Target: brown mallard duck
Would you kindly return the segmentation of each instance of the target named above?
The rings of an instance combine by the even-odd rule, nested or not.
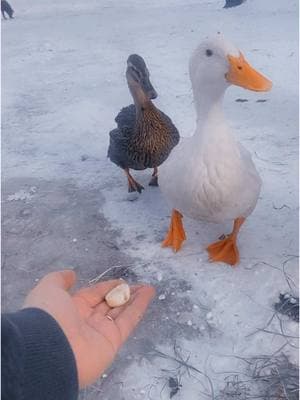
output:
[[[144,187],[135,180],[130,173],[130,169],[139,170],[143,170],[149,168],[153,168],[153,173],[149,185],[154,186],[158,186],[158,168],[168,157],[173,148],[179,143],[179,133],[169,117],[157,108],[151,101],[158,96],[150,81],[149,76],[149,72],[146,66],[145,62],[141,56],[134,54],[128,57],[126,75],[128,85],[134,101],[134,105],[130,105],[122,109],[115,119],[118,127],[110,132],[110,142],[108,150],[108,156],[110,160],[124,170],[128,181],[128,191],[141,193]]]

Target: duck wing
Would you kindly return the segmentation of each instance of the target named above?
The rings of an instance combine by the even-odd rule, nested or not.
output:
[[[120,167],[124,168],[128,167],[128,145],[130,138],[132,134],[132,129],[125,126],[121,129],[117,128],[109,132],[110,137],[110,141],[107,154],[111,161]]]
[[[118,126],[118,128],[122,130],[123,127],[127,127],[132,129],[132,132],[135,124],[136,118],[136,110],[134,105],[133,104],[126,107],[122,108],[118,115],[116,116],[115,120]]]
[[[128,165],[128,144],[132,135],[134,131],[135,119],[136,114],[134,105],[130,105],[121,109],[121,110],[116,117],[115,120],[117,124],[117,128],[110,131],[110,141],[107,155],[110,159],[113,162],[122,168],[126,168]]]

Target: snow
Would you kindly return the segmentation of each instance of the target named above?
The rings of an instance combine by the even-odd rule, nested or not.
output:
[[[298,126],[298,23],[297,0],[249,0],[239,7],[223,10],[224,1],[166,0],[128,0],[124,2],[113,0],[56,0],[49,2],[14,0],[15,20],[2,22],[3,89],[3,180],[32,178],[53,181],[64,179],[74,182],[83,190],[98,189],[105,201],[99,200],[99,210],[114,229],[120,232],[116,240],[120,248],[133,259],[132,268],[141,280],[153,283],[157,288],[157,298],[144,321],[138,337],[146,336],[156,348],[172,356],[174,340],[188,356],[189,364],[206,373],[213,382],[215,393],[224,387],[224,378],[230,371],[245,372],[246,364],[233,356],[244,357],[262,354],[272,354],[286,343],[285,337],[257,330],[265,327],[274,312],[273,307],[280,293],[291,292],[283,271],[296,283],[298,279]],[[239,240],[241,263],[235,268],[208,262],[205,246],[231,229],[230,225],[214,225],[185,219],[187,240],[179,254],[159,247],[169,224],[170,211],[158,188],[147,187],[150,171],[132,173],[146,189],[137,199],[128,200],[126,181],[123,172],[107,160],[108,132],[115,127],[114,118],[120,108],[132,102],[124,77],[126,57],[131,53],[141,54],[147,62],[153,84],[159,95],[155,104],[171,117],[183,137],[192,135],[195,127],[195,115],[188,73],[188,60],[191,53],[201,40],[217,31],[221,32],[239,48],[251,64],[274,82],[270,93],[256,93],[233,87],[227,91],[225,99],[226,113],[241,142],[252,154],[263,181],[263,188],[256,209],[242,228]],[[126,348],[110,371],[102,376],[108,384],[101,383],[101,398],[114,398],[109,384],[123,381],[120,390],[124,399],[141,399],[150,394],[154,398],[169,399],[168,378],[177,365],[171,359],[133,357],[115,380],[110,380],[116,365],[125,358]],[[181,378],[182,386],[174,398],[197,400],[201,391],[210,392],[208,380],[193,371],[191,377],[186,372]],[[286,335],[297,336],[297,323],[283,318],[283,328]],[[8,200],[30,200],[36,193],[19,189]],[[296,339],[290,339],[283,351],[296,363],[298,351],[288,343],[296,344]],[[280,333],[279,321],[275,317],[265,330]],[[83,398],[92,400],[93,392],[85,392]],[[247,102],[235,102],[237,98],[247,99]],[[134,346],[132,337],[127,349]],[[80,240],[72,235],[74,243]]]
[[[31,199],[36,191],[36,188],[34,187],[32,187],[28,190],[30,191],[21,190],[15,193],[14,194],[7,197],[7,200],[10,201],[28,200]]]

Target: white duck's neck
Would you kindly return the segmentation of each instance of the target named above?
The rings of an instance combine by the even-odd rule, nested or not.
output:
[[[203,84],[199,90],[193,87],[194,99],[197,116],[197,125],[199,129],[210,120],[214,120],[218,123],[225,120],[222,107],[226,87],[221,87]]]
[[[239,145],[231,131],[224,116],[223,107],[223,99],[227,86],[220,87],[216,85],[206,84],[202,82],[201,86],[201,90],[195,90],[193,87],[195,105],[197,114],[197,125],[193,140],[195,152],[200,151],[207,154],[211,154],[216,155],[214,159],[223,158],[229,159],[235,162],[239,155]]]

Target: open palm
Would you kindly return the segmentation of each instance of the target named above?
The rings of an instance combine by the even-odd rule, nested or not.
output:
[[[107,304],[104,298],[107,293],[116,286],[120,284],[120,280],[112,280],[99,283],[90,287],[81,289],[72,295],[67,291],[75,284],[76,278],[74,271],[67,270],[65,271],[51,273],[44,278],[40,282],[29,294],[24,303],[24,307],[37,307],[49,313],[59,324],[68,339],[73,351],[76,360],[79,382],[81,388],[94,381],[112,362],[118,350],[128,337],[144,314],[150,301],[154,295],[154,290],[151,286],[141,285],[131,287],[131,297],[128,303],[123,306],[112,309]]]

